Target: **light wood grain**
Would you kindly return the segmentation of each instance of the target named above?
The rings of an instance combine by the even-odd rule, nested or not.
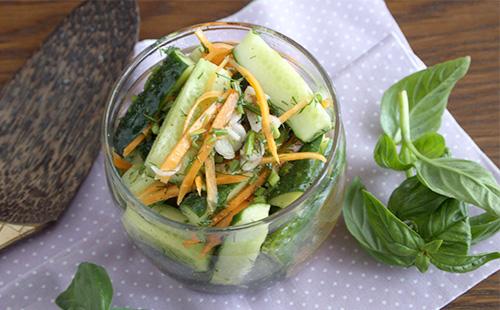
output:
[[[498,166],[500,161],[500,1],[494,0],[387,0],[387,4],[406,35],[417,54],[429,65],[445,60],[465,55],[471,55],[473,60],[469,74],[457,86],[450,100],[449,110],[476,142]],[[0,84],[5,83],[39,45],[55,25],[79,3],[78,1],[42,2],[20,2],[2,1],[0,5]],[[220,0],[148,1],[140,1],[142,23],[141,28],[141,38],[155,38],[181,27],[196,23],[209,21],[229,15],[243,7],[249,1],[243,0]],[[496,273],[447,306],[447,309],[500,309],[500,273]]]

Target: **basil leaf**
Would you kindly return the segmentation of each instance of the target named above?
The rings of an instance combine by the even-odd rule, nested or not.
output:
[[[446,146],[444,137],[439,134],[434,132],[424,134],[419,138],[414,141],[413,140],[413,144],[418,151],[423,155],[428,158],[438,158],[443,157],[446,153]]]
[[[430,263],[430,258],[426,255],[424,253],[420,252],[417,256],[416,260],[415,261],[415,266],[417,267],[420,272],[424,273],[428,270]]]
[[[366,212],[370,226],[377,236],[384,241],[384,245],[393,253],[398,255],[405,256],[417,255],[421,248],[425,243],[423,239],[414,231],[390,212],[381,202],[370,193],[365,190],[363,190],[364,203],[366,207]]]
[[[379,138],[374,150],[374,160],[380,167],[403,171],[408,169],[412,167],[411,165],[402,161],[399,156],[397,150],[396,145],[392,139],[386,134],[382,134]]]
[[[375,232],[370,225],[368,217],[368,209],[365,204],[365,200],[363,192],[365,188],[359,178],[355,178],[347,190],[345,196],[343,207],[343,215],[346,226],[351,234],[370,255],[379,261],[387,264],[408,267],[414,265],[415,256],[405,256],[400,253],[396,253],[398,250],[407,254],[408,252],[405,246],[398,249],[394,245],[390,250],[384,241]]]
[[[112,283],[106,271],[103,267],[91,263],[85,262],[79,265],[76,273],[71,283],[67,289],[56,298],[55,303],[62,309],[85,309],[106,310],[110,309],[113,292]]]
[[[442,115],[446,107],[449,95],[456,82],[465,75],[469,67],[470,61],[470,57],[463,57],[436,65],[415,73],[401,80],[389,88],[384,94],[381,103],[381,124],[385,133],[398,143],[401,139],[401,133],[399,123],[398,95],[401,91],[406,90],[409,98],[410,136],[413,141],[428,132],[434,132],[439,129]]]
[[[488,213],[484,213],[477,216],[472,217],[469,219],[471,230],[472,240],[472,244],[475,244],[488,238],[496,234],[500,229],[500,218],[494,216]]]
[[[442,244],[440,247],[440,253],[444,253],[460,255],[466,255],[470,249],[471,237],[471,233],[466,206],[462,203],[454,199],[448,199],[434,212],[430,213],[428,217],[424,216],[419,219],[421,220],[416,220],[419,226],[419,233],[426,241],[435,240],[442,240]]]
[[[500,252],[493,252],[491,253],[487,253],[474,256],[460,255],[453,255],[438,253],[434,254],[430,254],[430,259],[433,264],[438,268],[444,271],[458,273],[463,273],[475,270],[486,263],[492,260],[500,258]]]
[[[402,220],[410,220],[418,217],[422,215],[430,214],[439,208],[443,202],[450,198],[438,194],[430,190],[419,181],[417,177],[410,177],[404,181],[394,190],[389,199],[388,207],[396,216]]]
[[[429,160],[427,159],[415,161],[415,166],[419,180],[434,192],[475,205],[500,217],[500,189],[497,184],[491,173],[478,164],[474,162],[466,160],[443,158]]]

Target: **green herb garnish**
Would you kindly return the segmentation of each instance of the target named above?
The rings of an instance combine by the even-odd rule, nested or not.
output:
[[[385,133],[380,136],[374,151],[374,160],[382,167],[406,173],[407,178],[391,195],[387,208],[374,196],[366,190],[358,178],[353,181],[348,190],[343,209],[344,218],[348,229],[366,251],[379,261],[392,265],[407,267],[415,266],[424,273],[431,264],[444,271],[461,273],[474,270],[491,260],[500,258],[500,252],[495,252],[469,256],[470,246],[493,235],[500,230],[500,188],[491,173],[475,162],[451,158],[443,136],[437,133],[441,123],[441,117],[446,107],[448,97],[454,85],[468,70],[470,59],[466,57],[440,64],[413,74],[396,83],[385,92],[382,100],[381,123]],[[469,218],[467,204],[474,205],[485,210],[483,214]]]

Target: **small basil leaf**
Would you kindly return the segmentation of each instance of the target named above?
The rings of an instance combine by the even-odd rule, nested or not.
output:
[[[410,136],[413,141],[428,132],[434,132],[439,129],[442,115],[446,107],[449,95],[456,82],[466,74],[470,64],[470,57],[463,57],[436,65],[415,73],[406,77],[390,87],[384,94],[381,103],[381,124],[385,133],[398,143],[401,139],[401,134],[399,120],[398,95],[401,91],[406,90],[408,94],[409,105],[410,129]]]
[[[399,156],[397,150],[396,145],[392,139],[388,136],[386,134],[382,134],[379,138],[374,150],[374,159],[377,164],[382,167],[391,169],[396,170],[403,171],[411,168],[411,165],[402,161]]]
[[[417,160],[415,164],[419,180],[433,191],[442,195],[457,199],[477,206],[500,217],[500,189],[491,173],[478,164],[472,161],[457,159],[439,158],[430,160]]]
[[[408,267],[414,264],[415,256],[403,256],[394,253],[401,249],[402,254],[407,255],[407,249],[402,250],[403,247],[396,249],[394,245],[392,249],[388,249],[387,243],[377,235],[370,225],[368,218],[368,213],[363,194],[364,187],[359,178],[355,178],[347,190],[345,196],[343,207],[343,215],[346,226],[351,234],[370,255],[379,261],[390,265],[394,265]]]
[[[500,229],[500,218],[492,215],[489,213],[484,213],[477,216],[472,217],[469,219],[471,230],[472,240],[472,244],[475,244],[488,238],[496,234]]]
[[[71,283],[67,289],[56,298],[55,302],[62,310],[71,309],[84,309],[107,310],[110,308],[113,292],[112,283],[106,271],[103,267],[91,263],[85,262],[79,265],[76,273]]]
[[[390,212],[381,202],[370,193],[364,190],[363,191],[364,203],[367,209],[368,221],[371,227],[378,237],[384,240],[384,244],[395,254],[403,256],[415,255],[424,244],[424,240],[414,231]],[[413,252],[407,250],[403,251],[398,251],[397,248],[401,249],[406,248],[415,251]]]
[[[426,243],[421,249],[427,253],[437,253],[443,243],[443,240],[433,240],[433,241]]]
[[[440,252],[444,253],[460,255],[466,255],[469,251],[471,239],[470,224],[469,226],[467,210],[464,204],[454,199],[448,199],[435,211],[431,213],[428,217],[422,217],[419,222],[420,223],[419,231],[422,237],[426,240],[444,240],[440,248]]]
[[[413,144],[418,151],[423,155],[428,158],[439,158],[445,155],[446,150],[446,146],[444,137],[437,133],[433,132],[429,132],[424,134],[413,142]]]
[[[463,273],[475,270],[486,263],[492,260],[500,258],[500,252],[493,252],[472,256],[462,255],[452,255],[439,253],[431,254],[430,255],[431,262],[438,268],[446,272]]]
[[[428,270],[430,263],[430,258],[423,253],[421,251],[417,256],[415,261],[415,265],[418,269],[420,272],[424,273]]]
[[[423,214],[428,214],[433,212],[440,207],[442,203],[448,199],[447,197],[435,193],[422,184],[417,177],[410,177],[404,181],[395,189],[391,195],[388,203],[388,207],[396,216],[402,220],[411,220]]]

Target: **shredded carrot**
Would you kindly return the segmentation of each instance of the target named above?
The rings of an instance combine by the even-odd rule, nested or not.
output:
[[[151,128],[151,126],[149,123],[140,134],[136,137],[124,148],[123,153],[124,157],[128,156],[146,137],[148,134]]]
[[[215,215],[212,219],[212,223],[216,225],[220,221],[228,215],[235,209],[251,196],[253,195],[257,188],[263,185],[267,179],[270,172],[269,169],[264,169],[260,174],[255,182],[251,182],[230,201],[228,203],[226,207]]]
[[[213,154],[205,160],[205,178],[206,182],[207,200],[208,211],[212,214],[215,209],[217,203],[218,197],[218,192],[216,180],[215,164]]]
[[[202,128],[205,124],[207,118],[210,119],[214,116],[217,109],[216,105],[210,105],[194,123],[183,135],[170,153],[168,154],[160,168],[161,170],[166,171],[170,171],[175,170],[180,163],[182,159],[188,151],[192,144],[190,135],[192,132]],[[160,177],[160,181],[166,184],[170,179],[169,175]]]
[[[204,60],[205,59],[214,63],[218,65],[222,63],[226,56],[227,56],[232,52],[233,48],[231,45],[223,43],[214,43],[208,54],[204,56]]]
[[[203,186],[203,182],[201,176],[197,175],[199,176],[196,176],[195,181],[196,189],[199,195],[201,196],[201,194]]]
[[[158,181],[156,181],[150,185],[142,191],[143,192],[138,193],[138,198],[141,199],[141,197],[144,197],[154,192],[156,192],[165,188],[166,188],[166,185]]]
[[[236,175],[222,174],[218,174],[216,177],[216,181],[218,185],[221,185],[239,183],[245,181],[249,178],[249,176],[243,175]]]
[[[197,156],[197,160],[194,160],[188,172],[184,178],[180,188],[179,194],[177,199],[177,203],[180,204],[185,195],[188,193],[198,172],[203,164],[210,154],[214,146],[215,142],[212,134],[207,134]],[[215,129],[221,129],[228,123],[235,108],[239,97],[235,90],[229,90],[230,93],[222,107],[217,114],[213,122],[210,130]]]
[[[201,106],[201,111],[203,111],[208,107],[204,105],[207,105],[213,103],[209,101],[209,99],[213,99],[218,97],[224,94],[220,91],[208,91],[201,95],[196,101],[190,109],[186,117],[186,119],[184,123],[183,133],[185,133],[190,125],[191,122],[199,106]]]
[[[119,155],[115,152],[114,151],[112,155],[113,159],[113,162],[116,168],[123,170],[128,170],[132,165],[131,163],[125,160]]]
[[[295,153],[291,153],[279,154],[279,156],[280,160],[285,161],[291,161],[309,159],[314,159],[319,160],[323,162],[326,162],[326,158],[322,155],[318,153],[310,152],[299,152]],[[264,157],[261,161],[260,163],[263,164],[271,163],[274,161],[274,157]]]
[[[193,232],[191,239],[184,240],[183,243],[184,247],[188,248],[196,244],[201,243],[201,241]]]
[[[271,130],[270,121],[270,117],[269,108],[265,94],[260,84],[254,76],[245,68],[241,66],[231,59],[228,63],[232,66],[245,78],[255,91],[258,105],[260,109],[262,120],[262,130],[264,134],[268,144],[268,148],[273,157],[274,157],[275,161],[279,163],[279,159],[276,144]]]
[[[331,99],[326,98],[328,99],[324,99],[321,101],[321,105],[324,107],[322,108],[326,108],[330,106],[332,102]]]
[[[138,198],[146,205],[150,205],[157,202],[166,200],[177,196],[179,192],[179,188],[178,187],[174,185],[170,185],[157,191],[150,193],[146,195],[142,195]]]
[[[281,115],[279,117],[280,122],[283,123],[284,123],[294,115],[301,111],[302,109],[310,103],[310,101],[306,100],[305,100],[298,103],[288,110]]]
[[[195,34],[198,39],[203,46],[209,51],[213,49],[212,44],[206,37],[202,30],[199,27],[195,32]]]

